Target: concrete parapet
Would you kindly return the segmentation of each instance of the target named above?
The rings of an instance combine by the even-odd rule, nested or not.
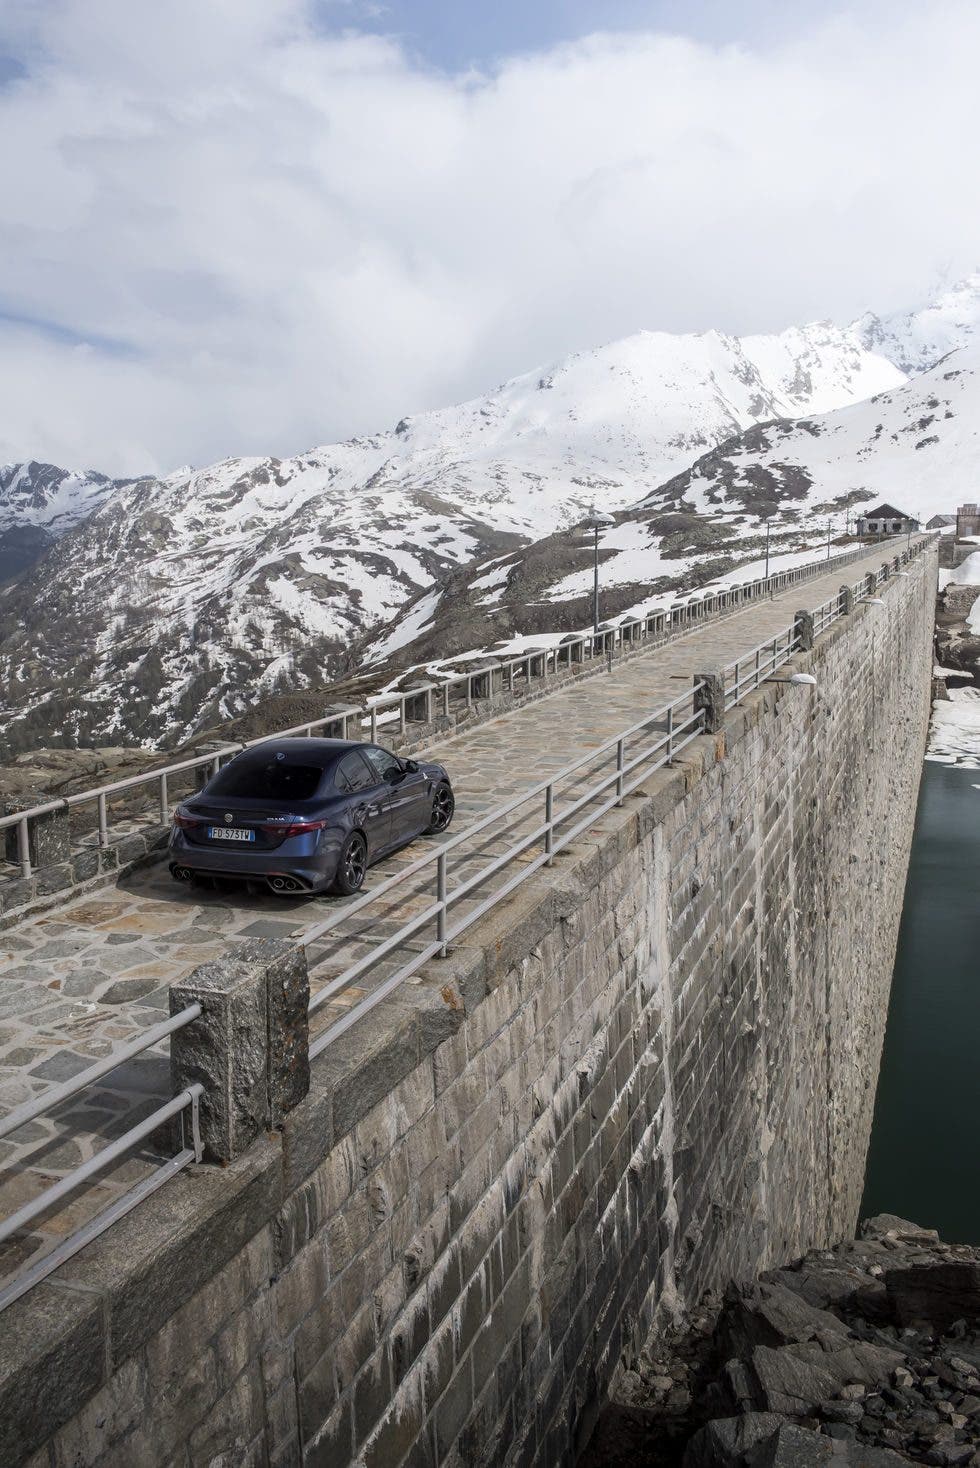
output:
[[[813,649],[815,634],[813,613],[805,609],[796,611],[794,618],[794,631],[800,650],[809,651]]]
[[[704,732],[710,734],[718,733],[724,726],[725,712],[725,688],[723,676],[718,669],[695,674],[694,679],[695,688],[694,701],[695,712],[703,710],[705,717]]]
[[[170,1008],[173,1015],[195,1003],[201,1004],[202,1016],[175,1033],[171,1042],[171,1071],[175,1095],[196,1081],[205,1087],[201,1108],[201,1127],[207,1161],[228,1163],[243,1152],[261,1131],[275,1129],[309,1091],[308,1015],[309,987],[304,951],[279,941],[255,938],[240,945],[230,956],[203,965],[170,991]]]

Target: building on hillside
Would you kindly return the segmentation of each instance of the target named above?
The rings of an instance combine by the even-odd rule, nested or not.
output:
[[[870,535],[903,534],[919,528],[919,521],[913,517],[889,504],[883,503],[874,509],[857,516],[857,532],[859,536]]]
[[[945,529],[956,525],[957,521],[956,515],[942,514],[936,514],[926,522],[926,529]]]
[[[956,518],[956,535],[957,539],[980,536],[980,506],[976,503],[965,503],[958,508]]]

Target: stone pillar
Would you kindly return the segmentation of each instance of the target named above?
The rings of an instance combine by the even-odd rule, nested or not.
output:
[[[698,672],[694,677],[694,684],[703,684],[694,694],[694,711],[705,710],[705,733],[718,733],[724,727],[725,709],[725,696],[724,681],[720,671]]]
[[[197,791],[202,790],[215,773],[212,762],[198,766],[192,773]],[[202,755],[212,754],[216,755],[223,751],[227,751],[229,746],[227,741],[219,742],[215,741],[199,744],[194,753]]]
[[[841,602],[841,608],[844,615],[848,615],[853,612],[854,602],[854,595],[852,587],[846,584],[841,586],[839,594]]]
[[[800,650],[807,651],[813,649],[815,633],[812,613],[804,609],[797,611],[794,615],[794,631]]]
[[[493,669],[488,668],[480,670],[473,675],[473,685],[474,697],[478,699],[490,699],[493,695]]]
[[[247,939],[225,957],[203,965],[169,991],[172,1015],[196,1002],[202,1006],[202,1014],[171,1037],[171,1072],[175,1095],[193,1082],[202,1083],[201,1125],[206,1161],[227,1162],[240,1155],[259,1133],[276,1128],[308,1092],[310,1076],[308,1042],[309,986],[304,949],[278,940]]]
[[[67,805],[59,805],[56,810],[28,819],[28,856],[33,870],[68,861],[70,854],[69,813]],[[7,799],[2,805],[3,815],[10,815],[59,799],[44,790],[30,789],[14,799]],[[20,864],[18,829],[15,825],[4,829],[5,856],[7,861]]]
[[[407,690],[410,696],[406,704],[407,716],[412,722],[417,722],[428,724],[432,722],[433,715],[432,700],[432,689],[429,684],[418,688],[414,688]]]
[[[352,737],[349,727],[349,720],[356,720],[353,737],[358,738],[360,733],[359,724],[361,710],[353,708],[347,704],[330,704],[323,711],[323,718],[335,719],[340,731],[339,737],[346,739]]]

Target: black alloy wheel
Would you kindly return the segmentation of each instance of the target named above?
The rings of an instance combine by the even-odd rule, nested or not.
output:
[[[450,824],[453,817],[455,805],[453,793],[449,786],[442,784],[437,787],[433,795],[432,812],[430,823],[426,829],[426,834],[438,833],[446,830]]]
[[[347,838],[343,846],[333,887],[334,891],[346,895],[351,895],[359,890],[363,883],[367,868],[367,848],[364,836],[358,832],[353,832]]]

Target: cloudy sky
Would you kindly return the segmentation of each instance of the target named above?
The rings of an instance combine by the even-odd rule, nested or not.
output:
[[[159,472],[236,453],[286,453],[393,423],[400,415],[470,396],[519,371],[639,329],[750,331],[919,303],[938,279],[968,272],[980,258],[978,167],[980,11],[974,0],[856,0],[839,8],[785,0],[388,0],[2,0],[0,29],[0,461],[31,456],[118,473]]]

